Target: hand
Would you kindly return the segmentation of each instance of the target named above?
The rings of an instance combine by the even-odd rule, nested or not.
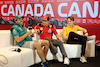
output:
[[[83,34],[86,36],[88,36],[88,33]]]
[[[34,32],[36,31],[32,30],[32,34],[36,33]]]
[[[60,38],[58,34],[57,33],[56,38],[60,40]]]
[[[78,40],[78,38],[73,38],[76,40]]]
[[[34,33],[38,34],[38,30],[37,29],[33,31],[36,32]]]
[[[34,35],[35,31],[33,30],[32,29],[32,34],[29,36],[34,37]]]
[[[30,30],[26,33],[27,35],[27,36],[32,34],[32,30]]]

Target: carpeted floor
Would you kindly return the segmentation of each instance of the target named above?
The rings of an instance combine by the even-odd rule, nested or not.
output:
[[[53,60],[49,61],[50,65],[50,67],[100,67],[100,47],[96,47],[96,57],[92,58],[87,58],[87,60],[88,62],[84,64],[82,64],[79,60],[79,58],[71,59],[70,60],[70,65],[69,66],[65,66],[63,63],[59,63],[56,59],[56,61]],[[41,66],[40,62],[39,64],[35,64],[29,67],[41,67]]]

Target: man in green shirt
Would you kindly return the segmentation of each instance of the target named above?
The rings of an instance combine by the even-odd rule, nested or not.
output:
[[[34,34],[35,33],[31,30],[27,31],[27,30],[23,22],[23,18],[25,17],[18,15],[14,18],[15,23],[14,24],[10,29],[13,37],[16,41],[18,45],[18,46],[28,48],[34,49],[32,48],[37,49],[37,52],[42,61],[46,67],[49,67],[49,65],[46,61],[46,55],[48,51],[49,46],[49,42],[46,40],[44,40],[44,43],[40,45],[40,43],[32,41],[32,37],[30,35]],[[42,46],[44,46],[44,49],[42,49]]]

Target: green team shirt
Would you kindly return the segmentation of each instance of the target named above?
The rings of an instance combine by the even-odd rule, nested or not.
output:
[[[14,39],[16,36],[20,36],[18,37],[22,36],[27,33],[27,30],[25,26],[24,25],[23,23],[23,27],[19,24],[15,23],[10,29],[11,32]],[[22,47],[21,46],[25,43],[24,42],[28,41],[32,41],[32,37],[31,36],[27,36],[24,40],[18,43],[17,41],[18,46]]]

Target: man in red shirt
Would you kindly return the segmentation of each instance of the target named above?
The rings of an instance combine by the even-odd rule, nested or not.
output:
[[[59,55],[57,51],[54,47],[54,46],[58,47],[57,46],[59,47],[62,54],[64,58],[64,64],[70,65],[69,64],[70,62],[68,58],[67,59],[67,55],[64,48],[63,43],[59,40],[59,36],[56,30],[55,25],[50,24],[49,18],[50,19],[46,14],[44,17],[43,15],[42,21],[43,22],[38,24],[34,27],[35,33],[39,34],[40,35],[40,39],[42,39],[40,40],[42,44],[42,41],[44,39],[49,41],[50,47],[49,47],[52,53],[57,57],[58,61],[62,62],[63,60],[60,55]],[[55,34],[57,39],[56,40],[52,39],[52,34],[54,33]],[[38,33],[37,28],[40,32]]]

